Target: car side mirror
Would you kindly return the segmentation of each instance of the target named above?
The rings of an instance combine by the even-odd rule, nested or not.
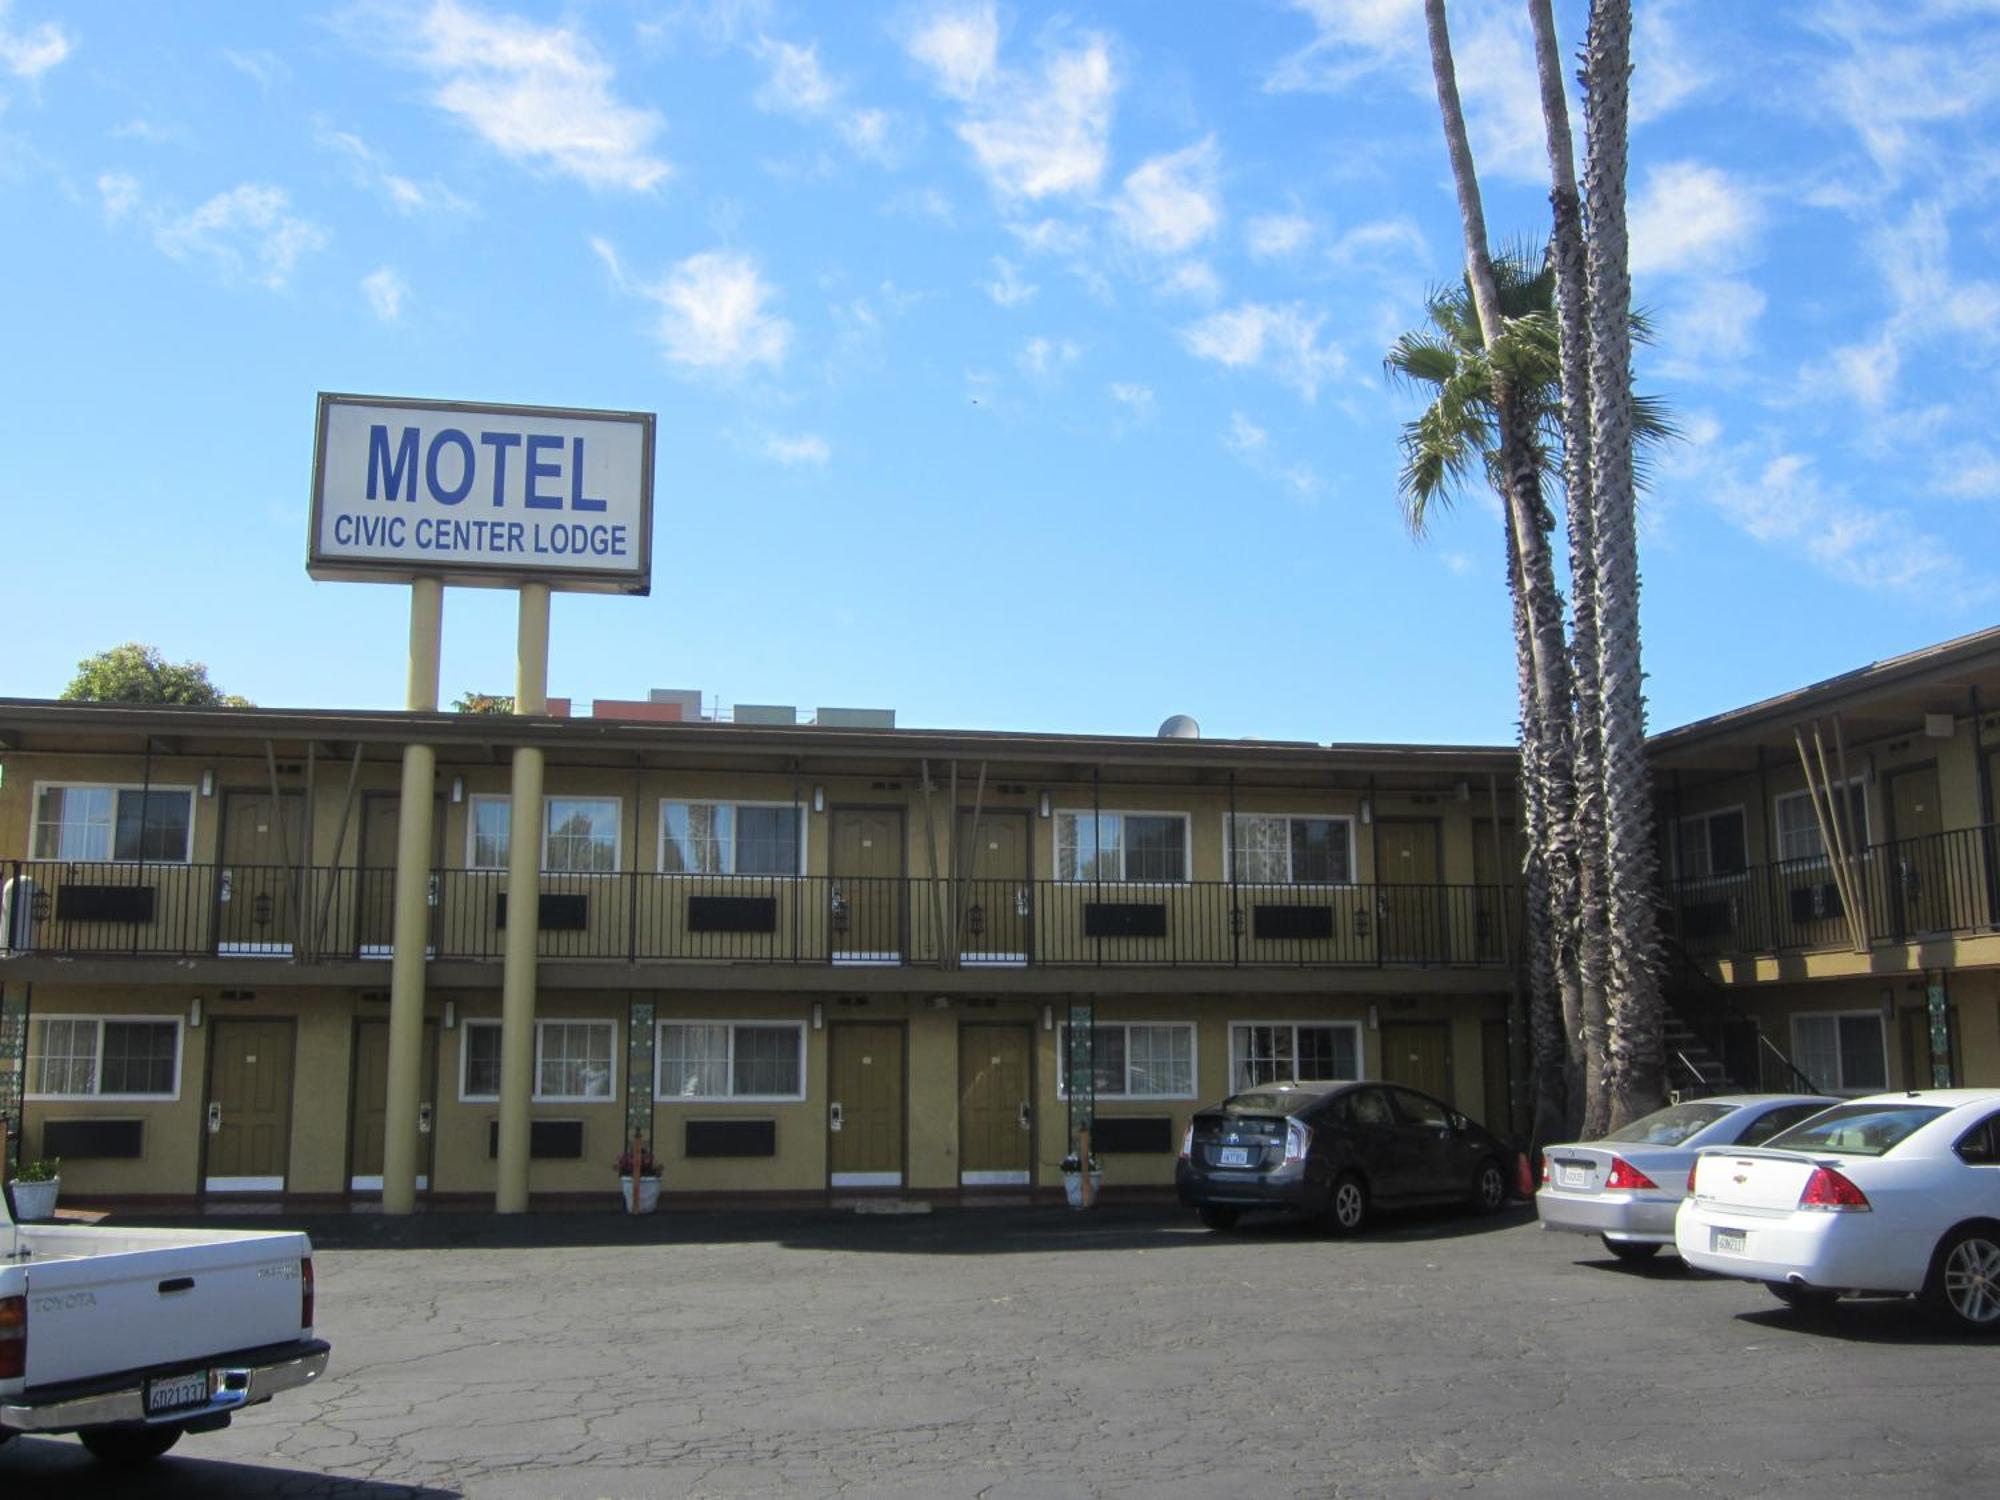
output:
[[[1454,1111],[1448,1117],[1451,1130],[1455,1133],[1462,1133],[1468,1129],[1470,1123],[1467,1117]]]

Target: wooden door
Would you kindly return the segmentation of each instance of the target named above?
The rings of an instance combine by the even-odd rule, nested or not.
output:
[[[354,898],[359,956],[366,958],[391,957],[393,946],[394,912],[394,885],[400,811],[400,794],[392,792],[363,793]],[[435,867],[442,859],[444,810],[442,800],[435,801],[429,867]]]
[[[1505,962],[1518,938],[1522,919],[1518,894],[1521,888],[1520,851],[1512,824],[1496,824],[1490,819],[1473,819],[1474,930],[1472,936],[1474,957],[1481,963]]]
[[[1481,1022],[1483,1108],[1481,1118],[1488,1129],[1503,1137],[1512,1134],[1515,1130],[1511,1096],[1512,1071],[1507,1020],[1488,1019]]]
[[[1949,930],[1955,887],[1970,884],[1979,877],[1969,863],[1948,858],[1949,841],[1936,836],[1943,831],[1938,770],[1935,763],[1896,770],[1885,777],[1891,846],[1887,869],[1877,877],[1889,880],[1890,912],[1898,937]],[[1967,888],[1961,897],[1970,911],[1972,891]]]
[[[904,827],[902,810],[893,808],[836,808],[831,812],[830,887],[832,950],[835,958],[853,962],[900,963],[904,950]]]
[[[1391,960],[1442,962],[1449,956],[1444,947],[1440,884],[1439,825],[1435,820],[1377,819],[1376,824],[1378,907],[1381,917],[1381,957]]]
[[[1030,950],[1029,818],[1026,810],[984,810],[975,821],[971,812],[961,812],[957,831],[960,867],[967,880],[959,929],[959,950],[966,963],[1025,964]]]
[[[961,1184],[967,1186],[1029,1184],[1033,1137],[1030,1028],[1024,1025],[982,1024],[961,1025],[959,1055],[959,1139]]]
[[[275,801],[269,791],[240,789],[224,793],[220,870],[216,889],[218,949],[224,952],[289,956],[298,926],[303,892],[297,878],[297,867],[303,859],[304,803],[302,792],[280,792]]]
[[[357,1023],[352,1097],[350,1104],[350,1192],[378,1192],[382,1191],[385,1150],[389,1026],[386,1021],[372,1020]],[[435,1024],[425,1023],[420,1070],[420,1121],[434,1126],[420,1135],[417,1188],[428,1189],[436,1109],[437,1035]]]
[[[292,1102],[295,1031],[290,1021],[215,1021],[211,1029],[206,1135],[205,1191],[278,1193],[284,1188],[288,1165]]]
[[[1961,1080],[1958,1058],[1958,1015],[1956,1005],[1947,1005],[1946,1010],[1947,1046],[1945,1058],[1938,1059],[1934,1050],[1928,1006],[1900,1010],[1905,1088],[1922,1090],[1940,1086],[1935,1080],[1934,1065],[1938,1060],[1946,1063],[1948,1082],[1942,1086],[1957,1087]]]
[[[1454,1101],[1449,1023],[1413,1022],[1393,1023],[1385,1021],[1380,1028],[1381,1072],[1384,1079],[1418,1089],[1448,1102]]]
[[[900,1024],[847,1024],[829,1027],[829,1168],[832,1187],[899,1187],[904,1181],[904,1034]]]

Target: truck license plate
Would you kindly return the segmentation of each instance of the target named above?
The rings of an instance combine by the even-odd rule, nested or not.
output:
[[[209,1371],[202,1370],[183,1374],[153,1378],[147,1382],[145,1390],[145,1410],[149,1416],[207,1404],[210,1398]]]
[[[1745,1254],[1747,1250],[1747,1231],[1717,1228],[1713,1230],[1712,1251],[1719,1254]]]
[[[1225,1167],[1240,1167],[1248,1165],[1248,1147],[1225,1147],[1220,1149],[1218,1164]]]

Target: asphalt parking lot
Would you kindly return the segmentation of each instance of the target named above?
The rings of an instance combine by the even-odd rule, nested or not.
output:
[[[0,1496],[338,1497],[870,1496],[983,1497],[1106,1496],[1894,1496],[1990,1494],[2000,1459],[2000,1424],[1988,1424],[2000,1348],[1935,1334],[1904,1302],[1845,1304],[1823,1320],[1800,1320],[1756,1286],[1688,1276],[1670,1258],[1635,1270],[1612,1263],[1592,1240],[1543,1233],[1522,1208],[1485,1221],[1438,1214],[1388,1221],[1353,1243],[1273,1220],[1214,1236],[1173,1208],[943,1210],[922,1216],[757,1212],[613,1216],[354,1218],[316,1221],[321,1331],[336,1347],[325,1382],[182,1445],[141,1478],[109,1484],[73,1440],[17,1439],[0,1451]]]

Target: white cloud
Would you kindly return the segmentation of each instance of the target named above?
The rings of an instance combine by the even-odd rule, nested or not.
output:
[[[384,323],[395,323],[400,319],[405,303],[410,297],[410,291],[403,277],[392,267],[383,265],[362,279],[360,286],[376,317]]]
[[[1160,289],[1171,294],[1212,301],[1222,295],[1222,282],[1212,266],[1206,261],[1192,260],[1176,264],[1159,283]]]
[[[355,133],[337,130],[321,121],[316,135],[320,145],[341,154],[349,163],[355,182],[365,188],[380,195],[395,211],[408,217],[436,213],[464,213],[473,211],[475,206],[435,178],[423,184],[394,171],[386,158]]]
[[[97,182],[102,208],[107,222],[116,223],[126,216],[138,203],[141,195],[140,185],[136,179],[125,173],[107,172],[100,175]]]
[[[1934,486],[1940,493],[1958,498],[1983,499],[2000,498],[2000,454],[1985,442],[1969,442],[1958,445],[1940,457]]]
[[[1466,553],[1453,551],[1439,554],[1439,560],[1446,569],[1456,576],[1466,576],[1472,573],[1476,565],[1474,559]]]
[[[110,132],[115,138],[135,140],[151,145],[161,145],[191,140],[191,133],[185,126],[176,124],[164,124],[141,117],[136,117]]]
[[[1263,369],[1299,392],[1306,401],[1315,401],[1320,384],[1346,371],[1346,355],[1335,345],[1318,343],[1324,316],[1310,315],[1299,304],[1277,305],[1248,302],[1213,313],[1182,330],[1182,339],[1192,354],[1232,369]]]
[[[1222,437],[1222,445],[1254,473],[1286,490],[1297,501],[1306,505],[1315,504],[1324,486],[1316,472],[1304,462],[1288,462],[1278,457],[1270,447],[1269,432],[1240,411],[1234,411]]]
[[[74,49],[73,39],[53,22],[44,22],[29,30],[17,31],[0,24],[0,66],[15,77],[33,81],[65,60]],[[4,22],[7,5],[0,0],[0,22]]]
[[[1004,257],[994,257],[992,262],[995,270],[994,279],[983,286],[987,294],[998,306],[1010,308],[1024,305],[1035,297],[1039,289],[1036,285],[1025,282],[1013,264]]]
[[[753,98],[761,109],[803,115],[816,115],[829,109],[839,97],[839,89],[826,75],[819,64],[816,44],[803,46],[779,39],[761,38],[751,50],[768,68],[767,77]]]
[[[1707,87],[1712,80],[1711,68],[1689,39],[1689,30],[1680,25],[1682,6],[1672,0],[1653,0],[1634,7],[1633,55],[1642,61],[1632,75],[1630,105],[1632,125],[1639,127],[1661,118]]]
[[[1071,340],[1036,336],[1026,341],[1016,361],[1024,373],[1035,379],[1049,379],[1057,376],[1081,357],[1081,348]]]
[[[1939,135],[1947,127],[1968,126],[2000,97],[2000,37],[1991,26],[1954,27],[1949,35],[1927,34],[1927,28],[1977,4],[1925,6],[1861,4],[1824,0],[1804,13],[1808,24],[1845,49],[1843,55],[1813,68],[1805,107],[1830,111],[1852,130],[1883,177],[1893,184],[1919,172],[1943,177]]]
[[[765,448],[766,456],[788,467],[807,465],[823,467],[830,461],[831,451],[824,439],[814,434],[804,433],[791,436],[772,434],[767,437]]]
[[[1698,374],[1719,365],[1741,360],[1753,353],[1757,326],[1767,306],[1766,294],[1747,281],[1724,276],[1689,283],[1686,296],[1675,302],[1660,331],[1663,339],[1662,353],[1677,373]]]
[[[572,176],[592,187],[645,192],[664,180],[672,169],[651,151],[662,122],[657,112],[623,104],[613,90],[613,69],[589,39],[571,25],[541,27],[515,16],[485,13],[453,0],[436,0],[417,23],[413,61],[438,80],[431,102],[463,121],[505,157]]]
[[[1213,135],[1177,152],[1150,157],[1126,177],[1113,210],[1125,238],[1140,249],[1159,255],[1181,254],[1214,233],[1220,222],[1217,181],[1219,156]]]
[[[1014,222],[1007,224],[1008,230],[1029,254],[1078,255],[1090,246],[1090,233],[1084,226],[1045,217],[1032,223]]]
[[[1135,422],[1144,423],[1152,420],[1156,407],[1156,394],[1150,386],[1134,382],[1112,382],[1108,388],[1111,398],[1127,411]]]
[[[1252,257],[1261,260],[1269,260],[1289,258],[1304,249],[1314,234],[1314,223],[1303,214],[1290,213],[1256,216],[1249,221],[1245,233],[1246,245]]]
[[[1427,268],[1431,263],[1431,251],[1419,226],[1409,217],[1397,217],[1364,223],[1339,235],[1329,250],[1329,258],[1339,265],[1389,268],[1399,272]]]
[[[1425,44],[1422,0],[1291,0],[1292,8],[1305,14],[1314,25],[1316,35],[1306,46],[1282,59],[1265,82],[1266,89],[1275,92],[1306,90],[1335,91],[1371,70],[1420,55]]]
[[[300,258],[325,246],[329,235],[320,225],[292,213],[289,198],[284,189],[264,184],[245,183],[213,197],[186,215],[160,221],[153,230],[156,246],[176,260],[204,258],[212,262],[228,280],[244,275],[273,291],[285,287]]]
[[[909,55],[929,69],[940,91],[958,100],[970,100],[981,91],[996,70],[999,32],[995,5],[988,3],[937,12],[910,34],[905,43]]]
[[[1263,451],[1268,443],[1268,431],[1258,426],[1241,411],[1232,412],[1231,424],[1224,436],[1224,444],[1233,452],[1242,455]]]
[[[781,366],[793,335],[791,325],[766,308],[775,295],[749,256],[723,251],[700,252],[677,263],[655,282],[640,282],[627,277],[612,246],[599,238],[591,243],[621,289],[655,302],[660,310],[654,331],[668,362],[691,369],[737,374],[758,365]]]
[[[248,52],[225,48],[221,55],[229,65],[254,81],[263,92],[268,93],[288,82],[291,76],[291,69],[278,55],[267,50]]]
[[[1635,275],[1726,268],[1740,262],[1762,229],[1762,210],[1754,194],[1722,169],[1685,159],[1653,168],[1629,211],[1631,269]]]

